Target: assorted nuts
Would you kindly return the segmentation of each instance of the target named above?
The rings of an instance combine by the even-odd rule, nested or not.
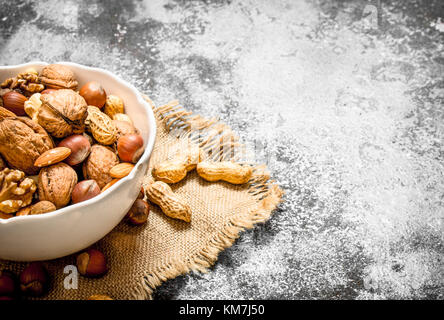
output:
[[[152,171],[152,174],[155,179],[161,181],[168,183],[176,183],[182,180],[186,176],[189,171],[194,170],[199,162],[203,160],[204,156],[202,150],[197,146],[190,146],[183,152],[176,154],[173,159],[162,162],[155,166]]]
[[[253,168],[248,165],[243,165],[233,162],[226,161],[218,162],[209,161],[205,160],[204,152],[196,145],[189,145],[184,151],[180,151],[171,158],[155,165],[150,173],[156,181],[148,185],[145,192],[149,200],[160,207],[164,214],[172,218],[179,219],[187,222],[191,222],[191,209],[185,199],[175,194],[168,184],[174,184],[184,179],[189,171],[196,169],[198,175],[207,181],[213,182],[218,181],[224,181],[233,184],[246,184],[252,177]]]
[[[125,114],[124,101],[116,95],[107,95],[105,89],[100,83],[93,81],[86,83],[77,91],[79,84],[71,68],[58,64],[45,66],[40,72],[30,69],[2,82],[0,92],[0,219],[8,219],[17,216],[27,216],[48,213],[69,205],[79,203],[93,198],[109,188],[122,178],[130,174],[144,150],[144,142],[129,116]],[[0,271],[0,300],[8,300],[15,299],[19,293],[37,297],[45,294],[49,287],[48,273],[43,264],[38,262],[33,262],[22,271],[18,281],[10,271]],[[95,249],[89,249],[77,256],[77,265],[79,273],[87,277],[101,277],[108,271],[106,259],[103,253]],[[149,214],[149,204],[143,200],[144,195],[143,188],[127,215],[127,221],[134,225],[140,225],[146,222]],[[113,300],[105,295],[93,295],[89,300]]]
[[[144,141],[134,126],[130,117],[125,114],[124,101],[118,96],[113,94],[107,95],[105,88],[99,82],[91,81],[80,86],[73,71],[69,67],[58,64],[51,64],[43,68],[40,72],[31,68],[0,83],[0,219],[7,219],[17,216],[25,216],[50,212],[68,205],[85,201],[96,196],[130,173],[144,151]]]
[[[0,98],[0,219],[48,213],[69,205],[78,203],[94,198],[131,173],[144,151],[144,142],[129,116],[125,114],[124,100],[115,95],[108,95],[100,83],[93,81],[84,84],[77,93],[78,83],[73,72],[67,66],[52,64],[43,68],[39,74],[36,70],[28,70],[1,83]],[[191,223],[191,208],[186,199],[174,193],[169,185],[183,180],[189,172],[196,169],[198,175],[208,182],[223,181],[233,184],[246,184],[252,177],[253,167],[232,162],[213,162],[205,160],[203,150],[197,146],[189,146],[169,159],[156,165],[151,171],[155,181],[142,189],[126,216],[126,222],[138,226],[146,223],[149,216],[150,206],[144,199],[145,194],[149,201],[159,206],[163,213],[169,217]],[[13,273],[0,270],[0,300],[15,299],[20,291],[25,295],[40,296],[47,292],[49,285],[48,273],[42,263],[32,262],[21,272],[18,283]],[[76,263],[79,273],[86,277],[101,277],[108,272],[107,262],[104,254],[98,250],[90,248],[78,255]],[[99,294],[91,296],[87,300],[113,300],[108,296]],[[85,134],[86,129],[92,136]]]

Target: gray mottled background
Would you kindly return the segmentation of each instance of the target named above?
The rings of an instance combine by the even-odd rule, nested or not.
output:
[[[444,121],[444,9],[442,0],[388,1],[340,0],[286,1],[203,1],[0,1],[0,65],[6,65],[38,60],[52,62],[64,60],[105,68],[121,76],[149,94],[159,105],[177,97],[187,108],[207,116],[216,116],[236,129],[248,143],[266,147],[274,177],[286,191],[285,201],[269,222],[243,234],[234,246],[222,253],[211,273],[187,275],[165,283],[157,292],[156,299],[333,299],[444,298]]]

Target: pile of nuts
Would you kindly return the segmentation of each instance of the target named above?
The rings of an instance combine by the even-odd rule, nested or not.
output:
[[[32,68],[1,83],[0,96],[0,219],[46,213],[93,198],[129,174],[144,151],[144,142],[129,116],[125,114],[123,101],[115,95],[107,95],[103,87],[97,82],[89,82],[76,91],[78,84],[72,71],[64,65],[53,64],[44,67],[40,73]],[[160,207],[167,216],[191,223],[191,209],[186,200],[174,193],[170,185],[183,180],[191,170],[196,170],[199,176],[208,182],[223,181],[233,184],[245,184],[252,178],[252,166],[227,161],[217,162],[206,160],[202,149],[194,145],[180,151],[170,159],[156,165],[152,170],[153,182],[143,188],[126,216],[126,222],[136,226],[144,224],[147,220],[150,208],[144,197]],[[40,296],[46,293],[49,287],[49,277],[43,263],[33,262],[26,267],[17,278],[11,271],[0,271],[0,300],[16,299],[20,293],[33,296]],[[104,253],[90,247],[77,256],[77,268],[80,274],[86,277],[100,277],[106,274],[108,269]],[[93,295],[89,300],[113,300],[105,295]]]
[[[0,300],[17,300],[22,296],[39,297],[45,295],[48,291],[50,287],[50,275],[42,262],[33,262],[23,269],[18,277],[12,272],[8,270],[0,270]],[[93,278],[101,277],[106,274],[108,269],[106,259],[102,252],[91,248],[77,255],[77,271],[83,276]],[[87,300],[114,300],[106,295],[100,294],[91,296]]]
[[[229,161],[214,162],[205,159],[205,154],[199,146],[195,145],[189,145],[187,149],[181,150],[170,159],[162,162],[154,166],[151,173],[153,177],[156,181],[148,185],[146,191],[147,198],[153,203],[158,205],[166,216],[187,222],[191,222],[191,208],[185,199],[174,193],[169,184],[173,184],[183,180],[189,172],[195,169],[200,177],[209,182],[224,181],[233,184],[245,184],[252,178],[253,168],[249,165],[243,165]]]
[[[23,216],[46,213],[93,198],[130,173],[136,163],[144,152],[144,142],[129,116],[124,113],[124,103],[121,98],[115,95],[108,95],[100,83],[93,81],[86,83],[77,91],[78,83],[72,70],[61,64],[52,64],[43,68],[40,73],[32,68],[2,82],[0,92],[0,218],[7,219],[16,216]]]
[[[0,219],[46,213],[93,198],[109,188],[131,172],[144,151],[144,142],[129,116],[124,113],[124,103],[121,98],[115,95],[107,95],[103,87],[95,81],[88,82],[77,91],[78,83],[73,72],[67,67],[59,64],[45,66],[40,73],[33,69],[29,69],[13,78],[7,79],[1,83],[0,96]],[[17,277],[8,270],[0,271],[0,300],[16,299],[19,295],[38,296],[44,295],[49,290],[49,274],[41,262],[32,262]],[[80,274],[86,277],[100,277],[107,273],[108,268],[104,254],[96,249],[89,248],[77,256],[77,267]],[[148,220],[149,204],[144,199],[144,188],[125,217],[126,222],[133,225],[142,225]],[[93,295],[89,300],[112,300],[107,295]]]

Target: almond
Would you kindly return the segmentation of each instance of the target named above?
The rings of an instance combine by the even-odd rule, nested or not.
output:
[[[101,192],[103,192],[110,188],[112,186],[120,180],[121,179],[114,179],[111,181],[102,188]]]
[[[44,167],[58,163],[66,159],[71,153],[71,149],[70,149],[66,147],[56,147],[45,152],[39,156],[36,160],[34,164],[37,167]]]
[[[121,163],[111,168],[109,174],[110,172],[110,176],[114,178],[122,178],[128,175],[134,167],[134,165],[130,163]]]

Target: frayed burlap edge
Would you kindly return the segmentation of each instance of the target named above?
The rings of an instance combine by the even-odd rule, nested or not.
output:
[[[204,248],[184,261],[176,259],[172,259],[164,266],[158,268],[152,273],[145,275],[139,286],[134,290],[133,298],[140,300],[152,299],[152,295],[155,289],[165,281],[190,272],[197,272],[207,273],[209,268],[215,263],[220,252],[227,248],[232,246],[242,231],[253,228],[256,223],[265,223],[282,200],[283,192],[279,186],[273,181],[269,181],[269,174],[264,165],[255,166],[255,173],[250,181],[249,191],[257,201],[256,206],[235,216],[231,217],[219,233],[215,235]],[[230,127],[214,119],[206,119],[182,108],[177,101],[156,108],[154,104],[148,97],[143,96],[151,106],[160,123],[170,132],[176,131],[181,135],[186,135],[193,140],[193,131],[200,130],[199,141],[195,141],[203,148],[210,147],[217,142],[229,140],[232,146],[243,147],[238,141],[238,137],[232,132]],[[202,131],[208,134],[206,139],[202,137]],[[222,156],[218,155],[214,160],[222,160]],[[232,159],[236,160],[235,155]]]

